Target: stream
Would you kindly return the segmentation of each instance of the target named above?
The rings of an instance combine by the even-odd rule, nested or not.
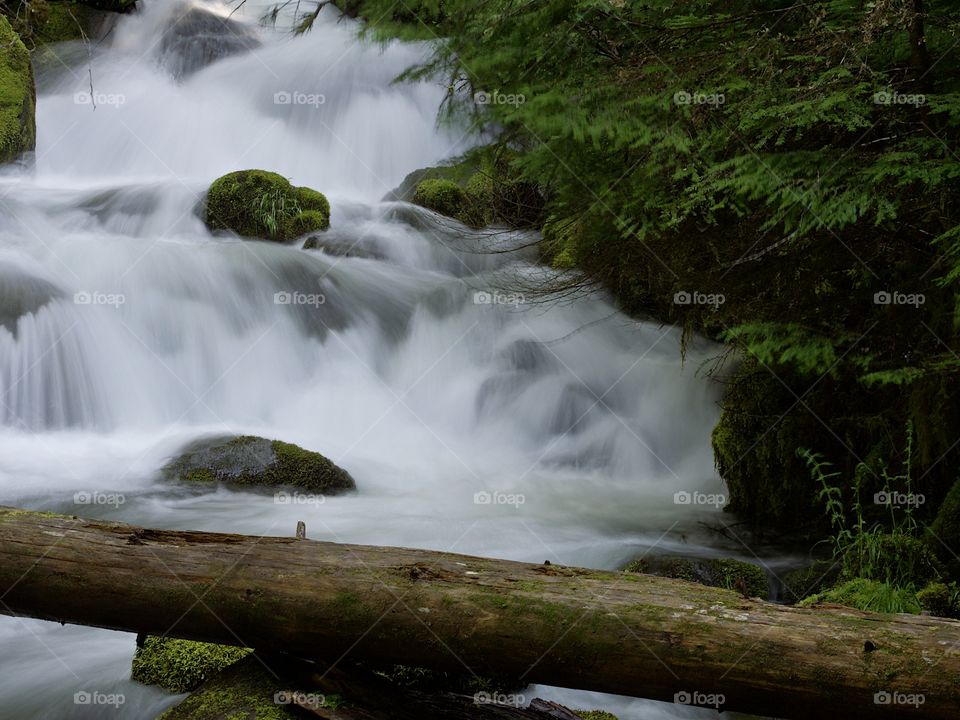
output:
[[[679,502],[677,493],[723,493],[709,447],[722,387],[705,371],[720,349],[704,341],[692,341],[681,358],[679,330],[625,317],[601,295],[553,300],[520,291],[545,279],[526,234],[498,229],[472,230],[413,205],[380,200],[410,172],[464,152],[476,139],[435,122],[445,86],[391,82],[426,51],[417,45],[372,46],[357,39],[358,25],[325,9],[313,31],[300,38],[257,22],[269,5],[248,2],[226,22],[233,6],[145,0],[137,13],[122,17],[103,42],[67,44],[38,60],[38,141],[34,165],[5,168],[0,188],[0,504],[98,517],[157,527],[291,536],[302,519],[311,539],[426,548],[510,559],[614,569],[648,551],[755,558],[747,548],[706,529],[724,519],[720,507]],[[152,718],[182,698],[129,680],[135,640],[131,634],[0,616],[0,718]],[[291,505],[258,493],[185,488],[162,481],[158,470],[183,446],[201,436],[248,432],[322,452],[356,478],[358,493]],[[229,170],[265,168],[326,193],[333,206],[325,251],[211,235],[198,213],[209,182]],[[609,709],[623,720],[717,717],[711,710],[536,686],[524,692],[577,707]],[[123,697],[114,705],[77,703],[77,692]],[[323,298],[285,303],[277,298]]]

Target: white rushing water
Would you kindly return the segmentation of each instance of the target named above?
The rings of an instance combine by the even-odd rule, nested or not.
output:
[[[677,491],[722,492],[708,445],[719,391],[698,369],[716,349],[695,345],[681,364],[677,331],[626,319],[600,296],[567,302],[529,302],[508,293],[540,272],[525,253],[484,255],[484,247],[530,241],[519,233],[473,232],[410,205],[379,202],[408,172],[460,153],[470,140],[434,122],[445,87],[393,84],[391,79],[423,53],[417,46],[367,47],[356,39],[356,26],[325,10],[315,30],[300,39],[256,24],[265,6],[243,5],[238,33],[216,30],[191,43],[164,33],[193,19],[182,1],[144,0],[138,13],[121,18],[107,39],[95,46],[65,45],[39,68],[38,141],[34,167],[8,169],[0,184],[0,502],[167,527],[292,536],[298,520],[305,520],[310,538],[442,549],[497,557],[614,568],[648,549],[683,552],[717,541],[697,529],[718,510],[674,503]],[[178,699],[128,680],[135,640],[127,634],[0,617],[0,718],[151,718]],[[157,472],[181,446],[205,434],[243,432],[281,439],[324,453],[355,476],[359,492],[311,505],[280,505],[268,496],[222,490],[203,493],[165,484]],[[259,166],[325,192],[332,201],[331,242],[363,251],[355,258],[209,234],[196,211],[208,184],[224,172]],[[540,688],[573,704],[612,707],[624,718],[700,717],[707,711]],[[77,704],[77,692],[122,693],[119,707]],[[324,296],[323,305],[278,305],[277,293]],[[194,67],[198,57],[242,49],[205,67]],[[196,5],[224,17],[229,7]],[[123,503],[83,504],[89,496]]]

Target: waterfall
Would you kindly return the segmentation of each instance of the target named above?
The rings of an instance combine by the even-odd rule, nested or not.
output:
[[[531,235],[502,229],[473,230],[408,204],[380,200],[410,172],[456,155],[476,140],[455,127],[437,127],[437,109],[448,89],[435,83],[395,84],[396,74],[423,57],[426,48],[396,43],[383,48],[358,40],[356,24],[325,9],[313,30],[300,38],[256,22],[269,6],[247,3],[239,10],[215,3],[146,0],[98,45],[66,44],[38,67],[38,145],[32,166],[6,169],[0,183],[0,502],[166,527],[290,535],[303,518],[311,538],[432,548],[519,559],[614,567],[653,544],[665,550],[704,541],[696,522],[716,517],[717,509],[677,505],[676,492],[720,492],[708,438],[718,416],[718,388],[700,369],[716,349],[695,341],[681,363],[678,330],[624,317],[601,294],[564,303],[516,293],[543,273],[528,250],[494,254],[484,250],[527,246]],[[172,700],[126,679],[134,642],[128,635],[2,619],[4,643],[23,647],[0,658],[0,717],[150,717]],[[211,432],[249,433],[285,440],[325,454],[354,475],[359,491],[310,508],[279,506],[261,495],[221,490],[202,492],[166,485],[157,471],[183,444]],[[204,191],[217,176],[243,168],[266,168],[328,194],[332,207],[328,245],[351,249],[346,254],[209,234],[200,216]],[[72,694],[91,684],[121,690],[131,700],[117,711],[74,705]],[[77,508],[73,496],[82,490],[122,493],[123,506]],[[507,505],[477,501],[485,493],[507,493],[523,501]],[[309,305],[277,302],[284,293],[323,298]]]

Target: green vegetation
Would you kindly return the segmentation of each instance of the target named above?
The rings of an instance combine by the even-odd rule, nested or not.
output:
[[[158,720],[239,720],[249,718],[260,720],[292,720],[301,716],[291,710],[291,705],[276,702],[277,694],[286,690],[256,657],[251,656],[234,664],[215,676],[198,690],[192,693],[178,705],[165,712]]]
[[[766,574],[759,566],[743,561],[730,558],[710,559],[664,556],[656,556],[642,558],[632,562],[625,568],[625,572],[642,573],[696,582],[709,586],[738,591],[742,594],[751,597],[767,598],[769,593]]]
[[[199,440],[184,449],[182,453],[166,465],[162,472],[167,479],[198,483],[221,482],[236,486],[283,487],[299,488],[313,493],[336,494],[355,489],[355,484],[351,476],[322,455],[289,443],[252,436],[226,436]]]
[[[578,269],[559,283],[600,283],[612,292],[627,312],[656,317],[731,343],[748,362],[732,379],[715,441],[719,469],[730,487],[731,509],[754,522],[782,529],[822,529],[814,485],[794,449],[809,446],[834,458],[846,477],[865,464],[864,493],[880,491],[879,462],[890,457],[891,440],[909,419],[916,429],[916,491],[929,498],[922,512],[930,514],[954,483],[960,452],[954,441],[960,431],[960,347],[957,284],[960,279],[960,211],[954,201],[960,182],[960,71],[956,45],[960,32],[960,7],[949,0],[871,3],[847,0],[794,3],[781,0],[610,2],[559,0],[553,2],[424,0],[399,17],[388,0],[351,2],[376,37],[444,38],[424,65],[407,70],[405,78],[437,77],[450,88],[441,115],[484,131],[496,150],[509,153],[511,169],[546,198],[545,258],[561,269]],[[674,302],[678,293],[723,296],[723,303]]]
[[[864,578],[859,578],[847,582],[817,595],[812,596],[799,603],[805,608],[822,602],[844,605],[865,611],[885,613],[920,613],[921,607],[915,592],[908,589],[895,587],[890,584]]]
[[[574,712],[584,720],[618,720],[617,716],[605,711],[597,710],[575,710]]]
[[[35,115],[35,92],[33,74],[28,51],[5,17],[0,17],[0,163],[10,162],[26,151],[34,150],[36,138]]]
[[[258,170],[246,170],[230,173],[218,179],[211,185],[206,198],[205,219],[210,230],[230,230],[244,237],[261,238],[284,243],[307,233],[325,230],[329,227],[330,208],[327,199],[320,193],[307,187],[294,187],[283,177],[275,173]]]
[[[153,636],[148,636],[137,650],[132,663],[132,679],[148,685],[156,685],[172,692],[179,693],[193,690],[220,671],[238,661],[250,653],[248,649]]]

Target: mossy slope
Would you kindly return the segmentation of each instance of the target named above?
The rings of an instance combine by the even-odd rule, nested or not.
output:
[[[0,16],[0,163],[10,162],[24,152],[34,150],[36,141],[35,110],[35,88],[32,68],[28,51],[5,17]]]

